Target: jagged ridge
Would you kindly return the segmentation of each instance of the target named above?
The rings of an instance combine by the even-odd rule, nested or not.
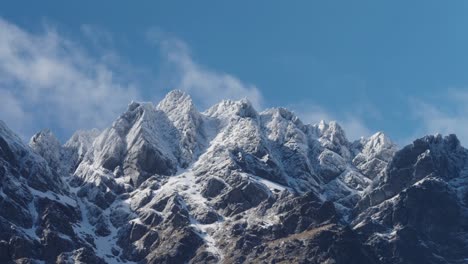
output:
[[[66,263],[80,262],[89,263],[227,263],[278,262],[285,261],[297,263],[416,263],[423,258],[427,263],[463,263],[467,257],[466,226],[466,168],[467,152],[454,136],[443,138],[439,136],[423,138],[400,150],[381,132],[354,142],[349,142],[342,128],[335,122],[321,122],[315,125],[303,124],[295,114],[281,107],[257,112],[247,100],[221,102],[202,113],[197,110],[189,96],[180,90],[170,92],[159,104],[131,102],[126,111],[108,128],[102,131],[79,131],[63,147],[49,130],[41,131],[31,139],[30,146],[26,146],[4,124],[0,123],[0,178],[1,182],[0,209],[10,214],[0,217],[0,261],[17,261],[24,260]],[[428,200],[432,206],[423,207]]]

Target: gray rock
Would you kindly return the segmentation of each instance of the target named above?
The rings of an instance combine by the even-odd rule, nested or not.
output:
[[[220,218],[218,214],[216,212],[212,211],[207,211],[202,214],[197,216],[196,215],[196,219],[202,224],[211,224],[219,220]]]
[[[41,239],[41,243],[44,247],[43,252],[43,258],[48,262],[55,262],[57,258],[61,253],[65,252],[69,252],[73,250],[75,246],[74,242],[70,240],[70,238],[65,237],[57,232],[49,230],[44,230]]]
[[[206,184],[203,189],[202,194],[204,197],[211,198],[218,196],[223,190],[226,186],[226,184],[221,180],[217,178],[213,177],[212,177],[208,179]]]
[[[130,219],[130,215],[131,215],[128,209],[120,208],[114,208],[111,212],[110,217],[110,221],[114,227],[118,228],[125,225]]]
[[[5,263],[7,263],[11,258],[11,256],[9,250],[9,245],[7,241],[1,240],[0,243],[0,262]]]
[[[146,259],[148,263],[184,263],[189,261],[193,257],[194,257],[197,250],[203,243],[203,241],[198,234],[195,233],[192,229],[188,228],[183,228],[178,230],[174,230],[171,234],[171,239],[160,243],[162,244],[155,250],[149,253]]]
[[[224,209],[227,215],[234,215],[242,212],[258,205],[269,197],[269,195],[267,191],[256,183],[249,181],[248,182],[239,184],[239,185],[220,197],[220,201],[218,202],[217,207]]]
[[[111,234],[111,232],[109,228],[106,220],[104,217],[100,217],[97,221],[95,227],[95,232],[98,236],[102,236],[103,237],[107,236]]]
[[[342,128],[335,122],[304,125],[295,114],[283,108],[274,108],[258,113],[247,100],[234,101],[226,100],[201,113],[197,111],[188,95],[180,91],[173,91],[157,106],[150,103],[131,103],[126,111],[108,128],[101,132],[77,132],[63,147],[49,130],[38,133],[27,146],[0,121],[0,263],[242,263],[464,263],[468,257],[467,203],[468,199],[468,153],[455,136],[427,136],[396,152],[396,146],[381,132],[354,142],[348,141]]]
[[[38,225],[41,230],[43,229],[56,231],[66,235],[71,238],[75,238],[75,234],[73,229],[72,224],[76,223],[80,220],[80,216],[78,212],[73,207],[67,206],[47,198],[42,199],[38,199],[36,206],[38,209]]]

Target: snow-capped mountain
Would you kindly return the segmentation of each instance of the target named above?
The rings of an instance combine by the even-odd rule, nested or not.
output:
[[[126,110],[108,129],[76,132],[63,146],[49,130],[44,130],[33,136],[28,146],[0,121],[0,263],[370,263],[468,263],[468,185],[467,152],[455,136],[428,136],[417,140],[400,150],[381,132],[354,142],[348,141],[344,131],[336,122],[305,124],[293,113],[281,107],[258,112],[247,100],[234,101],[224,100],[201,113],[197,110],[189,95],[177,90],[169,93],[159,104],[131,102]]]

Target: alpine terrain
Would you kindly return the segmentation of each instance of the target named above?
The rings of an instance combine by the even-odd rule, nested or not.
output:
[[[468,263],[468,152],[454,135],[432,135],[417,139],[410,145],[399,148],[382,132],[353,142],[348,141],[342,128],[336,122],[305,124],[293,113],[282,107],[257,112],[248,100],[233,101],[225,100],[202,112],[197,111],[189,95],[175,89],[158,104],[131,102],[126,110],[106,130],[78,131],[63,146],[49,130],[40,131],[26,144],[0,120],[0,263],[327,263],[331,264],[400,263]]]

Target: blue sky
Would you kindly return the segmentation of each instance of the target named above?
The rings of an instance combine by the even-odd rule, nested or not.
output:
[[[349,138],[353,139],[382,130],[401,145],[424,134],[441,133],[456,133],[465,145],[468,140],[468,2],[464,1],[275,1],[161,1],[38,1],[28,2],[19,0],[0,3],[0,118],[26,138],[39,129],[49,126],[63,141],[77,128],[104,127],[110,124],[132,99],[157,102],[171,88],[180,88],[190,92],[202,110],[222,98],[250,98],[259,109],[277,106],[292,108],[305,122],[315,123],[322,119],[339,121],[345,128]]]

